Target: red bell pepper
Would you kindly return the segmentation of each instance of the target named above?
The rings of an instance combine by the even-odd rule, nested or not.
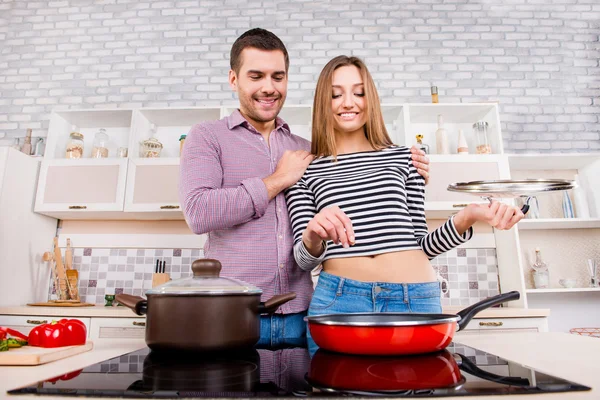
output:
[[[28,337],[20,332],[10,328],[4,327],[0,327],[0,340],[6,338],[7,335],[10,335],[26,341],[28,340]]]
[[[42,324],[34,328],[30,331],[28,341],[31,346],[50,348],[77,345],[82,345],[86,343],[87,331],[85,325],[81,321],[74,319],[63,319],[50,323]]]

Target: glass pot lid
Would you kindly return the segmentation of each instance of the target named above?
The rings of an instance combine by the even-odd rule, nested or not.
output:
[[[234,278],[224,277],[219,276],[221,269],[221,264],[218,260],[210,259],[199,259],[193,262],[192,267],[193,275],[189,277],[171,281],[151,289],[146,292],[147,295],[154,294],[211,295],[229,295],[244,294],[249,295],[262,294],[262,290],[250,284]]]

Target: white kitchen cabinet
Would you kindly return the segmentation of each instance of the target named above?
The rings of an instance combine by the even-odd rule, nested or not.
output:
[[[471,335],[507,333],[528,332],[548,332],[548,323],[546,317],[530,317],[528,318],[479,318],[471,320],[467,326],[462,330],[456,333],[456,335]]]
[[[123,212],[127,171],[127,158],[89,159],[51,159],[42,161],[39,177],[35,207],[36,212],[61,219],[85,219],[110,217],[111,213]]]
[[[28,335],[31,330],[37,326],[46,323],[50,323],[54,320],[59,320],[63,318],[74,319],[79,320],[85,324],[89,338],[90,328],[90,318],[70,317],[45,316],[43,315],[30,315],[26,316],[18,315],[0,315],[0,326],[7,327],[18,331],[26,335]]]
[[[399,142],[409,147],[416,144],[416,135],[424,135],[423,142],[429,146],[430,154],[434,155],[439,154],[436,148],[436,138],[435,133],[438,127],[438,115],[443,115],[444,127],[447,131],[450,153],[456,155],[458,144],[458,132],[461,128],[468,145],[470,155],[475,155],[478,141],[473,129],[473,124],[479,121],[484,121],[488,123],[488,142],[491,146],[493,154],[504,154],[498,104],[494,103],[408,103],[402,109],[403,122],[399,124],[402,136],[398,138]]]
[[[93,341],[99,339],[143,339],[145,335],[146,318],[95,318],[91,318],[91,324],[89,338]]]
[[[163,146],[159,157],[146,159],[150,161],[159,161],[164,158],[178,158],[180,155],[180,140],[181,135],[187,135],[193,126],[204,121],[219,120],[221,113],[221,107],[190,107],[188,108],[145,108],[134,111],[132,122],[131,138],[129,144],[130,149],[128,157],[131,159],[136,159],[141,158],[140,149],[141,142],[153,137],[157,139]]]
[[[26,155],[13,148],[0,148],[0,254],[2,254],[2,270],[0,282],[0,304],[4,306],[12,306],[44,301],[47,299],[50,270],[47,263],[43,261],[41,255],[52,248],[52,242],[57,230],[57,220],[34,212],[33,207],[40,164],[40,159]]]
[[[148,219],[184,219],[178,197],[179,169],[179,158],[164,158],[154,159],[138,158],[129,160],[127,187],[124,210],[125,212],[146,213]]]

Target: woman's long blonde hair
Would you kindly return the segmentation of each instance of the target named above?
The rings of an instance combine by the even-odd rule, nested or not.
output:
[[[332,83],[334,71],[343,66],[356,66],[361,74],[365,92],[365,101],[366,107],[364,111],[366,114],[365,135],[372,147],[377,150],[388,147],[393,144],[387,132],[380,106],[379,96],[372,77],[363,61],[356,57],[342,55],[334,58],[327,63],[321,72],[316,87],[313,106],[312,127],[312,143],[311,150],[313,154],[319,157],[324,156],[332,156],[337,159],[337,151],[334,132],[334,121],[332,109]]]

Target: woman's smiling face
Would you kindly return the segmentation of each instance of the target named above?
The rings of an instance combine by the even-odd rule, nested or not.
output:
[[[334,117],[334,129],[336,132],[350,134],[359,131],[364,134],[364,126],[366,122],[365,105],[365,94],[363,81],[359,70],[355,65],[341,67],[335,70],[333,74],[332,87],[332,110]]]

